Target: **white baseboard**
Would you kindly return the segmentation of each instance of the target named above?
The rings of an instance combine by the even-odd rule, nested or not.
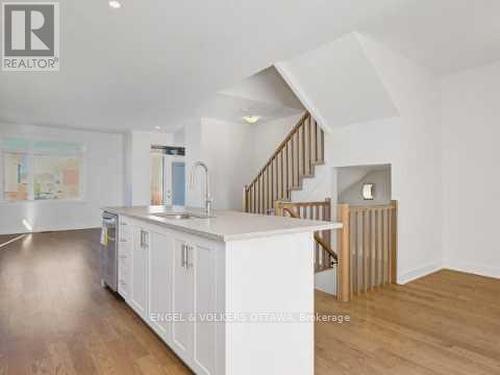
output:
[[[454,261],[446,261],[444,268],[457,271],[488,277],[500,279],[500,267],[496,267],[481,265],[465,263]]]
[[[63,231],[78,230],[89,229],[100,228],[100,224],[96,225],[97,224],[84,224],[82,225],[64,225],[41,227],[35,227],[31,233],[50,232]],[[7,228],[0,231],[0,235],[21,234],[29,234],[24,227],[18,226],[17,227]]]
[[[398,276],[398,280],[397,281],[399,285],[403,285],[415,280],[423,277],[433,273],[442,269],[443,269],[443,265],[440,263],[434,263],[421,267],[415,269],[404,273]]]

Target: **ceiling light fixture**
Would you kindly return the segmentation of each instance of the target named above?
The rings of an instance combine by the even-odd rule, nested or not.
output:
[[[243,116],[243,120],[249,124],[253,124],[257,123],[260,119],[261,118],[260,116],[252,115],[245,115],[247,116]]]
[[[118,9],[122,6],[120,2],[115,0],[110,0],[109,3],[108,3],[110,7],[114,9]]]
[[[161,127],[159,126],[155,126],[156,131],[157,130],[161,130]]]

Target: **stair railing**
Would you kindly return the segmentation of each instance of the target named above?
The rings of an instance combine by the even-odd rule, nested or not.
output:
[[[314,166],[324,162],[324,132],[307,111],[291,130],[259,172],[252,182],[244,188],[243,201],[243,208],[245,212],[264,214],[268,214],[274,211],[274,203],[279,200],[290,200],[292,190],[301,190],[303,177],[314,177]]]
[[[327,197],[325,201],[315,202],[289,202],[279,201],[275,202],[275,207],[276,215],[281,216],[289,216],[295,218],[330,221],[331,219],[331,200]],[[315,272],[321,272],[333,268],[338,262],[338,257],[336,252],[332,249],[331,238],[331,230],[314,232],[315,247],[314,262]]]
[[[332,220],[342,222],[342,229],[336,232],[338,237],[331,237],[331,231],[314,232],[315,245],[314,266],[316,273],[332,268],[336,263],[337,289],[337,299],[346,302],[350,301],[352,297],[392,283],[396,283],[397,279],[397,200],[385,205],[372,205],[362,206],[341,204],[336,207],[337,218],[331,218],[332,209],[330,199],[324,201],[316,202],[289,202],[279,201],[275,202],[275,215],[317,220]],[[337,251],[333,250],[332,241]]]
[[[339,246],[337,274],[337,298],[341,301],[349,301],[353,296],[370,291],[376,288],[396,282],[397,277],[397,201],[393,201],[389,204],[383,205],[359,206],[343,204],[338,205],[338,219],[343,225],[338,242]]]

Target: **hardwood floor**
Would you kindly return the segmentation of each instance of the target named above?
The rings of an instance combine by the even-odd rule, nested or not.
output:
[[[350,304],[340,304],[327,295],[320,292],[316,293],[316,311],[324,313],[341,312],[350,315],[352,322],[342,325],[320,323],[316,325],[316,374],[384,374],[448,374],[452,375],[500,374],[500,281],[451,271],[441,271],[403,286],[392,286],[357,298]]]
[[[123,302],[101,287],[97,254],[98,232],[86,230],[31,235],[0,249],[0,374],[190,374],[189,370]],[[316,293],[316,309],[319,314],[349,314],[351,322],[342,323],[316,323],[316,374],[402,374],[500,374],[500,281],[448,271],[443,271],[404,286],[394,286],[359,297],[349,304],[343,304],[320,292]]]
[[[86,230],[31,235],[0,249],[0,374],[189,374],[190,372],[182,363],[138,317],[122,301],[100,286],[97,248],[99,232]]]

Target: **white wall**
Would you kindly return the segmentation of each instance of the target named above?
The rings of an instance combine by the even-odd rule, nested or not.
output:
[[[500,277],[500,244],[498,240],[500,201],[499,195],[500,177],[499,171],[500,155],[499,141],[500,137],[500,62],[449,76],[442,81],[442,95],[444,210],[445,217],[444,228],[444,264],[448,267],[468,272],[472,272],[488,276]]]
[[[376,125],[379,131],[367,131],[368,127],[355,137],[365,141],[350,142],[354,147],[341,156],[334,147],[332,160],[341,164],[351,164],[357,160],[359,164],[372,164],[392,164],[392,197],[399,201],[398,224],[398,281],[403,283],[434,271],[442,266],[442,208],[441,149],[440,108],[438,79],[427,70],[366,36],[359,37],[367,56],[374,65],[392,98],[400,116],[398,120],[389,125],[383,122]],[[338,145],[343,140],[336,136],[333,142]],[[359,163],[359,158],[365,158],[364,162]]]
[[[243,188],[252,175],[250,168],[252,157],[253,138],[251,132],[251,127],[244,125],[203,118],[201,122],[202,134],[202,155],[201,159],[209,165],[211,174],[211,186],[215,209],[228,209],[241,210],[242,206],[242,196]],[[198,192],[199,197],[202,192]]]
[[[345,127],[335,128],[325,136],[326,148],[325,158],[328,167],[323,167],[320,176],[325,182],[323,186],[330,182],[330,191],[332,198],[336,193],[336,182],[331,168],[357,165],[392,164],[392,197],[399,201],[398,280],[401,284],[429,273],[442,267],[442,228],[441,191],[441,135],[439,113],[439,90],[438,79],[427,70],[377,42],[367,36],[356,34],[366,59],[373,67],[381,85],[385,88],[395,107],[399,116],[390,118],[358,123]],[[338,99],[330,95],[313,103],[324,116],[328,116],[328,110],[323,108]],[[364,90],[363,80],[351,88],[355,92]],[[306,71],[295,76],[307,80]],[[307,82],[298,81],[298,87],[308,87]],[[331,68],[328,64],[317,68],[326,71]],[[326,117],[327,124],[336,124]],[[372,76],[368,83],[373,84]],[[335,82],[328,82],[331,86]],[[306,198],[303,193],[301,198]]]
[[[0,124],[0,137],[18,137],[32,139],[45,139],[76,143],[81,143],[86,147],[84,174],[85,193],[83,199],[79,201],[39,201],[4,203],[0,203],[0,234],[16,233],[25,232],[26,228],[22,224],[22,220],[26,218],[32,225],[35,231],[48,231],[96,227],[100,226],[101,207],[122,205],[124,200],[124,136],[120,134],[62,129],[34,126]],[[2,174],[3,165],[0,165],[0,174]]]
[[[223,121],[216,119],[204,118],[186,125],[185,130],[187,173],[189,174],[193,162],[201,160],[207,163],[210,169],[211,177],[211,188],[214,201],[214,209],[226,209],[241,210],[243,189],[245,185],[249,184],[296,122],[300,116],[295,115],[260,124],[252,125]],[[203,183],[202,173],[198,172],[196,185],[192,188],[188,187],[187,195],[187,205],[198,207],[203,205],[202,199],[203,193],[202,189]]]

